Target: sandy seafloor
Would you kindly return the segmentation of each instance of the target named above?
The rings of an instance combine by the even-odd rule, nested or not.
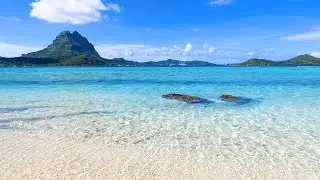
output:
[[[6,180],[25,179],[138,179],[213,179],[248,180],[267,179],[320,180],[320,68],[297,67],[247,68],[108,68],[71,68],[49,67],[47,68],[0,68],[0,179]],[[211,100],[211,104],[191,104],[161,98],[166,93],[179,93],[197,96]],[[219,96],[224,93],[232,94],[251,99],[247,104],[241,104],[220,101]]]
[[[243,163],[231,158],[220,159],[210,156],[209,152],[204,150],[193,152],[173,149],[163,146],[156,146],[155,144],[148,146],[122,146],[117,147],[108,145],[102,140],[87,140],[89,141],[60,139],[58,140],[51,136],[38,135],[32,132],[26,132],[22,133],[0,133],[0,179],[6,180],[11,179],[179,179],[183,180],[188,179],[255,179],[306,179],[315,180],[320,178],[320,162],[313,163],[307,168],[302,169],[298,166],[293,165],[289,165],[284,162],[271,164],[263,161],[260,162],[255,159]]]

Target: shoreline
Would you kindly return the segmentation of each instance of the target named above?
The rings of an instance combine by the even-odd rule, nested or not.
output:
[[[0,68],[4,69],[9,68],[291,68],[295,67],[300,68],[319,68],[320,66],[320,65],[302,65],[296,64],[298,65],[272,65],[268,66],[250,65],[225,65],[205,66],[0,66]]]
[[[277,164],[264,164],[260,162],[239,162],[232,159],[233,158],[218,160],[208,154],[202,153],[201,150],[196,155],[189,151],[184,151],[163,147],[111,146],[106,144],[102,141],[93,139],[87,141],[64,139],[60,139],[51,135],[40,135],[36,133],[24,132],[0,132],[0,166],[0,179],[62,179],[103,179],[223,179],[317,179],[320,173],[320,169],[304,169],[281,163]],[[320,163],[313,165],[320,167]]]

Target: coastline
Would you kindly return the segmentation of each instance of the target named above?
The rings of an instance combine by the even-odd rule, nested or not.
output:
[[[116,65],[112,66],[100,65],[102,66],[96,65],[92,65],[88,66],[82,65],[62,66],[58,65],[38,65],[40,66],[32,65],[24,66],[20,65],[14,66],[0,66],[1,69],[20,68],[290,68],[295,67],[300,68],[298,67],[305,68],[316,68],[320,67],[320,63],[319,65],[303,65],[299,64],[287,65],[233,65],[229,64],[225,65],[221,64],[216,64],[212,66],[200,66],[202,65],[196,66],[129,66],[131,65],[125,66],[120,65],[118,66]]]
[[[192,154],[193,152],[158,146],[147,147],[127,146],[111,146],[98,139],[94,139],[86,141],[65,139],[60,139],[52,135],[42,135],[32,132],[1,132],[0,135],[0,179],[58,179],[62,177],[65,179],[223,179],[317,179],[317,173],[320,174],[320,169],[304,169],[283,163],[264,164],[264,163],[252,161],[246,162],[237,162],[231,158],[227,159],[219,160],[199,150],[196,156]],[[320,163],[314,165],[314,167],[319,167]]]

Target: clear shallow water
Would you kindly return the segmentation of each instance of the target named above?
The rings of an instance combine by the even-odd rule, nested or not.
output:
[[[320,68],[231,68],[219,67],[217,68],[4,68],[0,69],[0,131],[11,132],[30,131],[42,134],[53,134],[63,138],[73,138],[85,140],[100,139],[113,146],[124,146],[128,145],[141,146],[162,146],[194,152],[203,152],[218,159],[233,158],[245,163],[251,160],[263,161],[269,164],[288,163],[297,167],[319,169],[320,149]],[[179,93],[197,96],[212,100],[213,104],[188,104],[181,102],[163,99],[161,95],[170,93]],[[218,97],[226,93],[254,99],[251,104],[241,105],[219,101]]]

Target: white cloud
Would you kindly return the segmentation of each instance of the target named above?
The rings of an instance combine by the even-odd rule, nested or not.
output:
[[[93,22],[97,22],[101,20],[103,11],[112,11],[119,12],[121,11],[119,5],[110,3],[104,3],[100,0],[36,0],[30,4],[32,8],[31,13],[30,11],[30,16],[53,23],[57,23],[80,24],[85,24]]]
[[[192,44],[188,43],[185,48],[184,51],[187,55],[188,54],[192,51]]]
[[[42,48],[26,46],[22,45],[10,44],[2,42],[0,42],[0,56],[5,57],[17,57],[27,53],[36,51],[41,49]]]
[[[128,56],[126,57],[130,56],[134,56],[134,52],[132,50],[128,49],[126,50],[125,51],[125,56]]]
[[[288,36],[284,37],[281,38],[283,39],[293,41],[305,41],[320,40],[320,31],[314,31],[310,32],[304,33]]]
[[[216,6],[223,6],[228,5],[232,3],[232,0],[213,0],[209,2],[209,5]]]
[[[180,50],[182,48],[180,46],[174,45],[173,48],[177,50]]]
[[[121,11],[121,9],[119,5],[117,4],[110,3],[106,3],[105,6],[106,6],[106,10],[109,11],[114,11],[120,13]]]
[[[95,46],[100,55],[105,58],[111,58],[122,57],[130,60],[145,61],[154,60],[175,59],[189,60],[202,59],[209,56],[215,54],[216,50],[215,48],[208,45],[206,49],[202,47],[198,48],[193,48],[192,44],[188,43],[185,48],[181,48],[181,46],[176,45],[159,47],[147,45],[139,44],[104,44]]]
[[[249,51],[248,54],[249,56],[253,56],[257,53],[254,51]]]
[[[10,17],[0,16],[0,20],[8,21],[12,21],[19,22],[22,20],[16,17]]]
[[[214,47],[210,47],[208,44],[204,44],[202,48],[203,48],[204,51],[198,50],[197,49],[198,53],[203,54],[211,55],[215,53],[216,49]]]
[[[274,48],[269,48],[265,51],[269,53],[270,53],[274,52]]]
[[[99,52],[102,57],[107,58],[112,58],[121,57],[126,58],[132,60],[144,61],[147,60],[161,60],[169,58],[178,58],[180,59],[183,55],[183,50],[179,46],[175,45],[171,47],[155,47],[147,45],[137,44],[104,44],[96,46],[97,51]]]
[[[310,55],[315,57],[320,58],[320,52],[314,52],[310,53]]]
[[[132,55],[135,54],[137,55],[140,52],[144,51],[150,48],[150,46],[137,44],[113,44],[115,45],[109,44],[104,44],[96,46],[95,46],[100,55],[107,58],[111,58],[128,56],[130,54]],[[131,51],[132,53],[128,53],[128,51]]]
[[[215,48],[214,47],[210,47],[208,50],[208,55],[213,55],[211,54],[215,53]]]

